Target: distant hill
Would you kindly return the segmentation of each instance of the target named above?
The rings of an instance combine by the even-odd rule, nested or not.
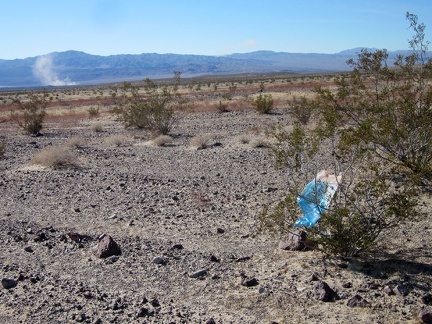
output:
[[[141,80],[147,78],[158,78],[171,77],[174,71],[182,71],[182,77],[189,77],[203,75],[216,75],[246,73],[288,72],[299,73],[313,73],[346,71],[350,69],[346,62],[349,58],[354,58],[361,48],[357,48],[334,54],[304,53],[293,53],[266,51],[259,51],[248,53],[217,56],[167,54],[150,53],[135,55],[126,54],[122,55],[103,56],[93,55],[77,51],[55,52],[45,55],[23,59],[7,60],[0,60],[0,87],[20,87],[80,85],[98,84],[131,80]],[[403,51],[389,53],[393,55],[404,53]]]

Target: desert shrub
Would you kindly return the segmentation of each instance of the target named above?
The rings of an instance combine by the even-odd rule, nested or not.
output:
[[[173,108],[175,104],[180,104],[180,97],[174,90],[170,90],[166,87],[160,90],[156,86],[151,80],[147,79],[145,88],[147,92],[145,98],[139,94],[139,88],[129,83],[124,83],[122,90],[122,95],[113,111],[126,128],[135,128],[144,129],[163,134],[168,134],[171,129],[174,119],[174,113]]]
[[[223,101],[219,100],[218,104],[216,104],[216,107],[218,111],[222,113],[230,111],[226,108],[228,108],[228,105],[221,102]]]
[[[99,108],[97,107],[90,107],[88,110],[89,117],[97,117],[99,114]]]
[[[289,104],[290,104],[290,109],[289,107],[288,113],[292,116],[299,122],[304,125],[306,125],[309,121],[312,116],[314,109],[314,105],[309,102],[306,97],[302,97],[298,99],[294,97]]]
[[[268,140],[263,137],[259,136],[260,137],[254,137],[254,138],[250,140],[249,145],[254,148],[264,148],[269,146]]]
[[[43,166],[56,168],[66,166],[73,166],[77,164],[77,158],[67,147],[63,146],[47,146],[35,155],[32,161],[34,164],[38,164]]]
[[[14,99],[14,101],[18,106],[20,112],[13,114],[13,119],[15,119],[22,130],[27,134],[35,136],[39,135],[42,129],[43,125],[43,121],[46,115],[45,108],[46,110],[48,94],[44,92],[43,94],[39,95],[33,93],[27,96],[24,100],[18,99]]]
[[[173,142],[173,138],[171,136],[165,135],[160,135],[152,140],[153,144],[157,146],[164,146]]]
[[[87,144],[87,143],[86,139],[81,137],[76,136],[71,138],[70,138],[67,143],[68,146],[72,147],[81,148],[86,146]]]
[[[259,94],[256,98],[252,100],[252,104],[260,114],[267,114],[271,112],[273,108],[273,99],[271,95],[269,94]]]
[[[91,124],[90,129],[94,132],[102,132],[104,128],[102,123],[98,122]]]
[[[113,135],[106,138],[105,141],[108,144],[118,146],[125,146],[130,145],[131,140],[128,136],[120,134],[115,134],[117,135]]]
[[[208,134],[197,134],[191,139],[190,144],[191,147],[197,149],[204,149],[208,147],[209,145],[209,141],[211,140],[211,136]]]
[[[424,25],[418,24],[416,15],[406,14],[416,34],[410,44],[414,53],[406,57],[399,57],[391,69],[386,62],[387,54],[385,50],[378,50],[372,53],[363,49],[357,59],[348,61],[354,69],[349,77],[342,76],[337,81],[337,90],[318,88],[316,92],[317,96],[310,104],[317,109],[317,123],[315,129],[311,125],[307,128],[297,121],[290,130],[275,127],[272,134],[276,141],[272,147],[278,166],[287,169],[290,189],[286,197],[276,205],[266,206],[260,216],[261,229],[268,230],[284,235],[293,229],[293,224],[302,215],[297,200],[306,184],[315,180],[319,171],[326,170],[336,175],[343,175],[329,208],[318,208],[322,204],[316,199],[309,203],[319,209],[320,218],[317,224],[304,228],[310,240],[326,252],[343,256],[356,256],[361,252],[376,245],[383,232],[411,221],[416,221],[421,214],[419,210],[419,185],[429,184],[431,172],[432,132],[430,127],[432,96],[431,86],[428,82],[431,77],[431,62],[425,59]]]
[[[249,144],[251,140],[251,136],[250,135],[242,134],[243,135],[239,135],[237,139],[239,143],[244,144]]]

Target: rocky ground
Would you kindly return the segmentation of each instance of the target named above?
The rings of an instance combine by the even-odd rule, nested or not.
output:
[[[369,255],[350,260],[341,260],[325,256],[317,251],[286,251],[278,248],[279,239],[257,232],[257,217],[265,203],[276,201],[283,196],[288,187],[283,171],[276,170],[269,149],[252,143],[262,141],[262,133],[274,124],[288,122],[287,114],[259,115],[252,111],[222,113],[186,113],[177,115],[177,121],[171,133],[173,144],[160,147],[151,145],[146,133],[128,131],[108,117],[98,121],[85,119],[73,126],[47,125],[42,137],[31,137],[6,129],[7,152],[0,162],[0,278],[0,323],[362,323],[421,323],[419,314],[432,310],[431,217],[386,234],[378,248]],[[69,146],[73,138],[82,140],[81,146],[69,148],[77,159],[77,166],[54,169],[32,164],[33,156],[49,145]],[[198,150],[190,147],[190,141],[196,134],[210,134],[207,148]],[[116,255],[100,258],[101,251],[93,248],[110,237],[117,245],[110,243]],[[101,123],[101,131],[94,132],[96,122]],[[250,143],[243,143],[239,137],[250,138]]]

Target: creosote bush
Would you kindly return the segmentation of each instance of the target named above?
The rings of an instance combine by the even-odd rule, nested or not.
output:
[[[38,164],[43,166],[56,168],[60,167],[73,166],[77,165],[77,159],[75,155],[66,147],[62,146],[47,146],[35,155],[32,161],[34,164]]]
[[[266,206],[260,216],[260,228],[283,235],[292,230],[294,222],[303,215],[296,201],[303,189],[322,169],[343,176],[329,207],[321,212],[319,222],[310,228],[305,228],[309,239],[325,252],[346,257],[357,256],[360,252],[375,246],[384,231],[419,219],[419,191],[425,186],[430,186],[432,155],[432,129],[429,124],[432,119],[432,91],[430,81],[432,77],[432,62],[426,58],[427,43],[424,39],[425,26],[417,22],[417,16],[407,13],[407,18],[415,33],[410,43],[413,53],[405,57],[399,56],[391,69],[387,61],[388,56],[385,50],[370,51],[362,50],[357,59],[348,61],[354,71],[348,76],[342,76],[336,80],[337,88],[316,88],[316,99],[308,103],[316,114],[317,122],[304,128],[307,119],[302,114],[294,113],[296,120],[291,131],[277,126],[271,134],[277,142],[272,147],[278,166],[287,171],[290,189],[286,197],[276,205]],[[319,206],[320,201],[309,201],[313,205]],[[304,100],[301,105],[308,104]]]
[[[273,107],[273,99],[271,95],[269,94],[259,94],[256,98],[252,100],[252,104],[260,114],[268,114],[272,111]]]
[[[28,95],[26,99],[23,100],[19,99],[14,99],[14,103],[17,104],[20,111],[18,114],[14,112],[13,117],[17,122],[20,128],[27,134],[35,136],[39,135],[42,129],[43,125],[43,121],[46,115],[45,111],[47,104],[48,93],[44,92],[42,95],[32,94]]]
[[[143,129],[165,135],[170,132],[174,119],[174,106],[183,104],[181,99],[176,90],[180,75],[176,73],[174,79],[176,85],[173,90],[166,87],[159,89],[155,83],[149,79],[145,79],[145,86],[146,94],[144,96],[139,93],[139,87],[129,83],[124,83],[122,89],[122,94],[113,111],[126,128],[134,128]]]

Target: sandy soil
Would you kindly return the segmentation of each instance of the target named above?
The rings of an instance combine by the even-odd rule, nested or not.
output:
[[[7,135],[8,150],[0,163],[0,275],[4,283],[12,282],[12,288],[0,287],[0,323],[354,323],[419,323],[418,314],[423,309],[430,309],[432,277],[431,216],[386,235],[378,248],[369,255],[350,260],[331,259],[317,251],[297,252],[284,251],[278,248],[279,238],[257,233],[257,217],[264,204],[282,198],[288,187],[283,171],[275,170],[270,149],[240,143],[239,135],[259,140],[265,130],[277,123],[286,123],[289,117],[285,114],[259,115],[253,111],[221,113],[193,113],[177,114],[177,121],[172,131],[173,144],[162,147],[149,145],[149,137],[145,133],[124,130],[122,126],[108,118],[102,119],[103,132],[91,131],[94,120],[84,119],[74,127],[65,128],[57,124],[47,125],[43,136],[35,138],[17,134]],[[71,138],[85,139],[84,146],[71,148],[79,166],[54,169],[33,165],[31,161],[35,154],[50,145],[67,146]],[[102,234],[109,235],[120,245],[121,255],[100,259],[91,250]],[[200,150],[192,149],[189,144],[192,137],[198,134],[210,134],[209,148]],[[317,286],[324,281],[335,293],[329,302],[317,300]],[[356,294],[365,299],[364,307],[349,307],[349,302]],[[116,146],[112,138],[123,134],[123,145]]]

